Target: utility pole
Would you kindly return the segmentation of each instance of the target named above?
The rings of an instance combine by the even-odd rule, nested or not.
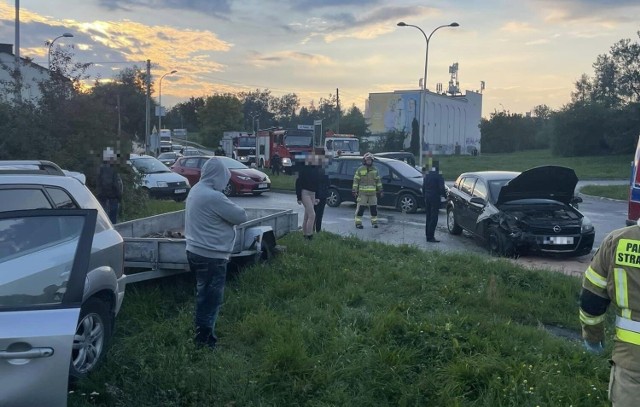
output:
[[[17,101],[20,103],[22,100],[22,74],[20,65],[20,23],[19,16],[20,2],[19,0],[15,0],[15,48],[14,52],[15,60],[15,86],[16,92],[15,96]]]
[[[339,90],[337,87],[336,92],[337,106],[337,110],[336,133],[340,133],[339,126],[340,128],[340,115],[341,117],[339,98]]]
[[[151,76],[150,70],[151,66],[149,58],[146,64],[146,101],[145,106],[146,104],[145,113],[145,154],[149,155],[150,153],[149,142],[150,144],[150,74]]]

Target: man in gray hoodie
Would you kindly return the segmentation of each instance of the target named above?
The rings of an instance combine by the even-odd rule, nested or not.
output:
[[[196,274],[197,285],[195,319],[195,342],[197,346],[208,346],[214,349],[217,339],[215,332],[215,323],[222,303],[227,270],[227,264],[234,245],[236,234],[235,226],[248,220],[245,210],[229,200],[222,192],[229,181],[231,174],[219,158],[213,157],[203,165],[200,180],[191,190],[186,200],[185,223],[186,251],[191,271]]]

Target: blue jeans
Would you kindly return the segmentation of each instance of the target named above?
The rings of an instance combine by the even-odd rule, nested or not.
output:
[[[119,209],[119,198],[100,198],[99,201],[101,205],[107,214],[112,224],[117,224],[117,217]]]
[[[205,327],[210,328],[213,336],[215,337],[214,330],[219,310],[223,302],[228,260],[224,259],[208,258],[187,251],[187,257],[191,271],[195,273],[196,277],[196,300],[195,323],[196,328]]]

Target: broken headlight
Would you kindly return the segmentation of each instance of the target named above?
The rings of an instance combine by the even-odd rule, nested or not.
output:
[[[590,219],[586,216],[585,215],[582,219],[581,228],[581,233],[586,233],[590,232],[594,230],[594,227]]]

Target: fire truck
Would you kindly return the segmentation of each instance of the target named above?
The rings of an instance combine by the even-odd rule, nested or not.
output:
[[[250,133],[235,131],[227,131],[223,133],[222,139],[220,142],[220,146],[224,149],[226,156],[230,157],[250,166],[251,164],[255,162],[256,140],[255,136]]]
[[[327,157],[335,157],[345,155],[360,155],[359,146],[359,141],[354,134],[339,134],[333,133],[324,138],[324,152]]]
[[[288,174],[292,173],[301,162],[304,156],[314,151],[314,147],[313,143],[314,135],[312,131],[296,129],[269,128],[257,131],[257,140],[259,152],[258,155],[259,159],[258,164],[259,167],[270,167],[270,162],[273,155],[277,152],[281,159],[283,169]]]
[[[640,217],[640,173],[639,169],[640,163],[640,138],[639,136],[634,159],[631,163],[631,168],[628,203],[628,214],[626,222],[626,226],[635,225]]]

